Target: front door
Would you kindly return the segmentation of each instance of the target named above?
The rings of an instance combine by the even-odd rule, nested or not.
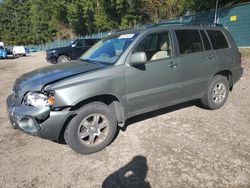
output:
[[[178,99],[178,93],[180,89],[179,74],[179,63],[177,58],[173,57],[172,44],[171,36],[169,31],[163,31],[165,32],[155,33],[149,34],[142,39],[135,48],[132,53],[141,52],[145,52],[147,56],[147,63],[141,65],[135,66],[128,66],[126,69],[126,76],[127,96],[128,108],[129,116],[156,109],[165,106],[165,105]]]

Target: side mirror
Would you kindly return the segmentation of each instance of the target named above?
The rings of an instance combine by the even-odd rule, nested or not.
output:
[[[132,54],[130,58],[129,63],[131,66],[143,64],[145,64],[147,61],[146,53],[144,52],[137,52],[133,54]]]

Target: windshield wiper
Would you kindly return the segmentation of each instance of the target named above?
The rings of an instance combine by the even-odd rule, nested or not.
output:
[[[112,66],[113,64],[108,63],[100,61],[93,60],[89,59],[80,59],[81,61],[89,63],[92,63],[105,65]]]

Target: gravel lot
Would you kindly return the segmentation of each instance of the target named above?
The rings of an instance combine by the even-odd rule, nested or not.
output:
[[[45,60],[45,53],[41,52],[13,60],[0,60],[0,124],[1,128],[0,135],[0,187],[74,187],[89,188],[110,187],[149,187],[154,188],[177,187],[250,187],[250,52],[244,51],[245,57],[244,74],[240,81],[234,87],[225,106],[219,110],[213,111],[206,110],[199,107],[199,102],[190,102],[139,116],[129,120],[126,131],[121,131],[116,139],[109,147],[98,153],[85,156],[73,152],[67,145],[63,145],[50,141],[27,135],[12,128],[7,118],[5,101],[15,79],[24,73],[39,67],[48,66]],[[112,186],[111,181],[115,182]]]

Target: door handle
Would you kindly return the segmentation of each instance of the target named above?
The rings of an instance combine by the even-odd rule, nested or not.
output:
[[[170,62],[169,65],[169,67],[174,68],[178,67],[177,66],[177,63],[175,62]]]
[[[214,58],[214,55],[210,54],[211,55],[207,56],[207,60],[208,58],[209,60]]]

